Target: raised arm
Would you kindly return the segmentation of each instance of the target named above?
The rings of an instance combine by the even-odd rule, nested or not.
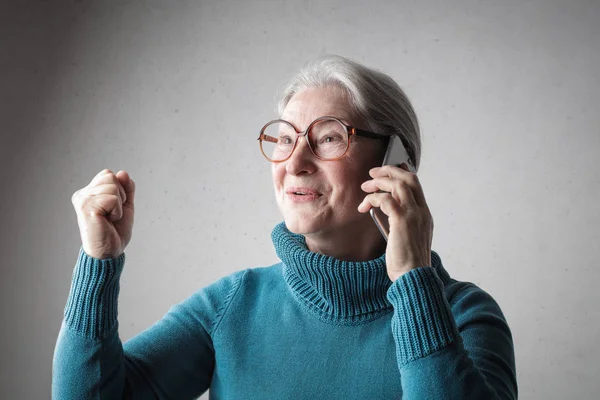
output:
[[[73,281],[54,355],[52,394],[54,399],[103,399],[194,398],[199,396],[209,388],[215,362],[211,336],[218,326],[227,302],[237,290],[241,273],[236,273],[220,279],[211,285],[200,290],[179,304],[172,307],[162,319],[123,345],[118,335],[117,304],[119,281],[125,258],[124,254],[115,259],[101,260],[89,257],[82,249],[73,276]]]
[[[71,288],[54,354],[52,391],[54,399],[186,398],[198,396],[209,387],[214,365],[214,353],[210,333],[220,319],[220,313],[235,280],[224,278],[170,309],[160,321],[124,345],[119,338],[117,314],[120,276],[125,262],[125,248],[131,239],[134,216],[135,183],[125,171],[113,172],[107,169],[98,173],[87,186],[73,194],[72,201],[76,212],[82,243],[77,263],[74,270]]]

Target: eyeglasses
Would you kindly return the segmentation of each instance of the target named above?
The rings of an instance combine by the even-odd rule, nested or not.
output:
[[[290,158],[297,145],[299,136],[305,136],[312,153],[319,159],[327,161],[334,161],[343,157],[348,150],[351,137],[354,135],[376,139],[388,139],[392,134],[381,134],[363,130],[347,125],[337,118],[330,116],[325,116],[317,119],[310,124],[305,131],[299,132],[290,122],[280,119],[273,120],[264,125],[261,130],[259,138],[261,152],[268,161],[275,162],[282,162]]]

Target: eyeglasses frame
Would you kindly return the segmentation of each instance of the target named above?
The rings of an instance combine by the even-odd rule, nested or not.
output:
[[[331,159],[322,158],[315,153],[310,144],[310,141],[307,140],[308,147],[313,155],[319,159],[325,161],[336,161],[344,157],[348,150],[349,149],[352,136],[360,136],[379,140],[388,139],[396,133],[382,134],[360,129],[344,123],[339,118],[331,116],[323,116],[316,119],[303,131],[299,131],[291,122],[281,119],[275,119],[268,122],[261,129],[260,134],[257,140],[260,141],[260,146],[261,152],[266,159],[271,162],[276,163],[287,161],[293,154],[297,146],[299,137],[302,136],[306,138],[308,133],[316,123],[326,120],[335,120],[345,127],[348,138],[347,147],[343,154],[337,158]],[[284,160],[271,160],[265,153],[262,146],[262,141],[265,140],[272,142],[274,141],[265,138],[273,136],[265,135],[264,131],[271,123],[280,122],[286,123],[292,127],[296,131],[297,135],[292,149],[289,155]]]

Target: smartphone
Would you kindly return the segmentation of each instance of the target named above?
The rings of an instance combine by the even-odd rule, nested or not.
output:
[[[416,171],[415,167],[410,163],[408,154],[399,136],[394,134],[390,139],[384,158],[382,165],[394,165],[399,167],[403,163],[405,162],[411,172],[415,173]],[[370,214],[375,223],[385,240],[388,241],[389,231],[389,224],[388,217],[378,208],[374,207],[370,209]]]

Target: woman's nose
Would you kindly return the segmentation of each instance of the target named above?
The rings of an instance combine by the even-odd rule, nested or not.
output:
[[[300,136],[296,145],[296,147],[290,157],[286,162],[286,169],[288,173],[294,175],[298,174],[302,172],[312,172],[315,166],[314,161],[314,157],[307,141],[306,136]]]

